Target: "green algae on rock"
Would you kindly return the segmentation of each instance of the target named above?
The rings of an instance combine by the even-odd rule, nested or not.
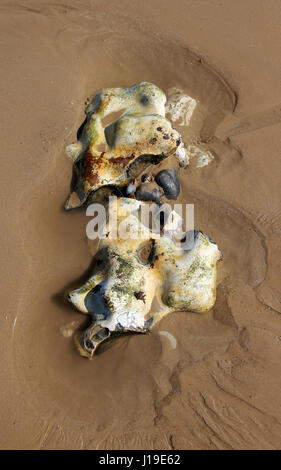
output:
[[[76,344],[80,353],[92,359],[101,345],[117,334],[132,332],[137,333],[148,333],[151,327],[161,320],[167,314],[178,310],[194,312],[204,312],[213,307],[216,296],[216,262],[220,259],[221,255],[217,245],[201,232],[195,231],[193,246],[189,249],[178,247],[172,239],[164,236],[158,236],[141,222],[139,211],[146,203],[126,198],[118,198],[117,203],[117,219],[118,237],[111,233],[111,228],[108,222],[105,227],[105,238],[100,240],[94,269],[90,278],[85,284],[69,293],[68,299],[79,311],[91,315],[92,321],[90,327],[76,338]],[[160,309],[154,312],[151,305],[156,297]],[[130,231],[130,237],[124,237],[124,222]],[[109,205],[108,212],[114,209]]]

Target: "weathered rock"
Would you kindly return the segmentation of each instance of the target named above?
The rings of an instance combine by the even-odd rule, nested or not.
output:
[[[188,250],[176,246],[173,240],[164,236],[159,238],[148,228],[141,223],[140,212],[145,203],[125,198],[119,198],[115,208],[109,206],[109,218],[113,210],[117,210],[117,219],[118,235],[113,233],[108,222],[105,229],[105,238],[100,240],[94,269],[91,277],[84,285],[69,294],[68,299],[77,309],[92,316],[92,325],[75,339],[81,355],[92,358],[102,344],[115,334],[130,332],[147,333],[151,327],[169,313],[178,310],[197,312],[204,312],[214,305],[216,293],[216,261],[221,258],[218,247],[201,232],[195,232],[194,243]],[[160,307],[155,313],[151,308],[154,297]],[[129,237],[125,238],[127,233],[128,227],[130,231]]]
[[[173,169],[165,169],[161,171],[155,176],[155,180],[158,185],[163,188],[166,198],[170,200],[175,200],[178,198],[180,191],[180,185],[177,171]]]
[[[181,141],[180,135],[165,117],[165,94],[156,86],[149,83],[143,82],[128,88],[114,88],[101,90],[86,108],[86,119],[78,132],[79,141],[66,148],[67,155],[72,159],[74,167],[73,189],[65,204],[65,209],[71,209],[85,204],[89,195],[100,188],[107,185],[125,186],[152,164],[156,164],[176,152]],[[104,128],[103,122],[105,118],[109,119],[111,114],[120,112],[121,117]]]

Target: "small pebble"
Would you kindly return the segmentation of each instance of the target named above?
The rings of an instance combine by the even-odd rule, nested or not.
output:
[[[171,170],[163,169],[165,170],[161,170],[155,177],[155,180],[157,184],[163,188],[166,198],[170,200],[171,199],[176,200],[179,195],[180,191],[180,185],[177,172],[176,170]]]
[[[153,177],[151,173],[146,173],[142,175],[141,180],[144,183],[150,183],[153,179]]]
[[[138,200],[145,201],[149,201],[157,203],[160,203],[160,199],[161,195],[159,190],[156,188],[154,188],[150,191],[146,190],[145,186],[143,185],[139,185],[136,191],[136,199]]]

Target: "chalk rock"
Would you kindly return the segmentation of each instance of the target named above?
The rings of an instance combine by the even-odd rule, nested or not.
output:
[[[66,152],[73,162],[73,177],[72,190],[65,204],[66,211],[87,203],[88,196],[102,187],[107,185],[126,186],[149,166],[158,163],[169,156],[175,154],[182,141],[180,135],[165,117],[165,104],[166,98],[164,92],[154,85],[146,82],[142,82],[127,88],[112,88],[100,90],[86,108],[86,118],[78,133],[79,142],[73,144],[67,147]],[[119,118],[106,126],[105,122],[115,113],[119,114]]]
[[[81,354],[92,359],[101,346],[116,335],[129,332],[148,333],[152,327],[166,315],[177,310],[196,312],[204,312],[213,307],[216,295],[216,263],[220,258],[220,252],[216,244],[201,232],[195,231],[192,243],[187,248],[183,245],[177,246],[172,239],[155,233],[141,222],[141,211],[146,203],[127,198],[119,198],[108,207],[109,220],[105,228],[105,238],[100,240],[94,268],[91,276],[85,284],[69,293],[68,300],[80,311],[92,316],[92,325],[76,337],[76,344]],[[159,311],[152,311],[152,302],[155,297],[159,306]],[[117,226],[110,223],[112,213],[117,213]]]

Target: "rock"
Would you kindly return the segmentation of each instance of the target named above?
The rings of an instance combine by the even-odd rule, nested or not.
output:
[[[131,332],[146,333],[167,314],[177,311],[204,312],[212,308],[216,295],[216,263],[221,256],[218,246],[199,231],[194,231],[193,242],[187,249],[184,245],[178,247],[171,238],[163,236],[157,239],[152,231],[141,223],[141,211],[147,204],[133,199],[119,198],[116,206],[108,205],[109,220],[116,210],[118,234],[111,233],[111,225],[107,221],[106,230],[107,236],[100,240],[94,269],[90,278],[80,287],[69,293],[68,299],[79,311],[91,315],[93,323],[83,332],[76,335],[76,344],[81,354],[92,359],[102,345],[108,342],[113,335]],[[152,301],[157,300],[157,311],[152,311]],[[124,232],[124,222],[129,231]]]
[[[165,104],[166,98],[163,91],[151,83],[143,82],[127,88],[111,88],[100,90],[86,108],[86,119],[78,131],[78,142],[67,147],[67,153],[73,162],[73,183],[71,192],[65,204],[65,209],[69,210],[81,206],[86,203],[90,194],[105,185],[126,186],[138,176],[148,167],[153,164],[157,164],[164,159],[175,153],[181,140],[180,134],[176,131],[165,117]],[[104,129],[103,122],[105,118],[118,111],[123,112],[122,116]]]
[[[170,200],[171,199],[175,200],[178,198],[180,191],[180,185],[177,171],[173,169],[171,170],[167,169],[163,169],[165,170],[161,170],[155,177],[155,180],[158,185],[163,188],[166,198]]]
[[[153,189],[149,190],[145,187],[147,186],[143,184],[139,186],[138,187],[136,191],[136,199],[142,201],[149,201],[154,202],[159,205],[160,201],[161,195],[160,191],[156,188],[151,188]]]

